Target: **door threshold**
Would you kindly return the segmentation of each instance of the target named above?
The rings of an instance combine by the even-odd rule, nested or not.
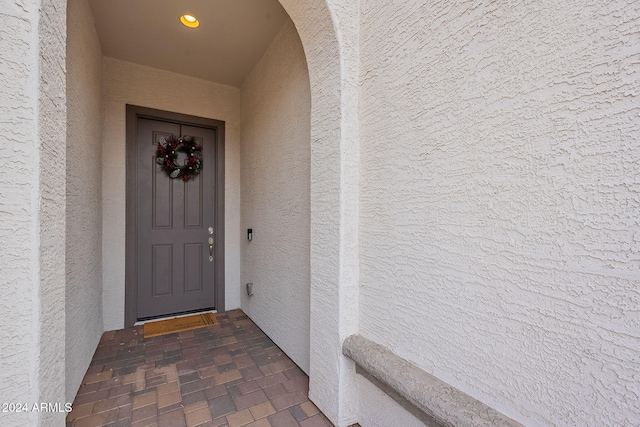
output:
[[[164,317],[160,317],[146,320],[138,321],[133,326],[140,326],[146,324],[144,323],[149,323],[159,321],[190,316],[198,314],[211,313],[216,314],[218,310],[204,310],[206,311],[191,312],[178,315],[168,315]]]

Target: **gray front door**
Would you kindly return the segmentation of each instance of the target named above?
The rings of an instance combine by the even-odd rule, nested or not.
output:
[[[217,130],[137,117],[136,154],[136,283],[136,319],[142,319],[171,314],[216,308],[216,302],[214,298],[215,250],[214,240],[215,208],[216,169],[215,155]],[[160,168],[155,159],[158,143],[173,136],[191,136],[203,147],[202,156],[203,166],[200,175],[186,182],[181,179],[172,179]]]

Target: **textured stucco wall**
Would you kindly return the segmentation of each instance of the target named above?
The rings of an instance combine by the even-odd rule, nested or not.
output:
[[[38,43],[37,24],[38,20],[37,3],[33,1],[25,1],[18,3],[3,1],[0,22],[1,33],[0,42],[0,132],[6,139],[3,145],[11,148],[8,155],[0,156],[0,255],[3,260],[0,286],[3,290],[0,296],[0,310],[3,314],[0,318],[0,362],[0,402],[31,401],[37,398],[38,382],[37,346],[38,338],[37,315],[38,299],[38,147],[37,107],[38,91]],[[7,425],[28,425],[36,420],[37,414],[26,415],[0,413],[0,423]]]
[[[507,2],[361,2],[361,76],[360,333],[449,383],[527,425],[637,425],[640,421],[639,390],[640,307],[640,147],[640,61],[639,4],[633,1]]]
[[[310,88],[305,56],[295,26],[288,20],[242,86],[241,195],[241,283],[253,282],[255,294],[250,297],[242,291],[242,308],[263,331],[305,371],[309,371],[310,261]],[[246,238],[247,228],[253,228],[253,239],[250,243]]]
[[[358,258],[357,208],[358,202],[358,124],[357,120],[358,38],[358,2],[343,0],[328,0],[309,3],[296,0],[279,0],[298,29],[307,60],[311,92],[311,253],[310,376],[310,397],[333,422],[340,427],[352,424],[357,418],[357,394],[354,364],[341,354],[342,339],[357,332]]]
[[[102,299],[102,220],[101,195],[102,165],[101,160],[102,142],[102,55],[90,8],[87,0],[68,0],[67,8],[67,124],[66,233],[66,393],[67,402],[73,400],[92,357],[103,330]]]
[[[64,1],[25,1],[3,1],[0,9],[0,132],[3,136],[5,152],[0,158],[0,253],[2,261],[0,308],[0,401],[9,403],[64,402],[64,343],[65,181],[65,145],[65,74],[64,53],[66,30]],[[0,413],[0,424],[16,426],[53,425],[64,423],[64,414],[30,412],[26,413]]]
[[[39,152],[39,269],[39,355],[39,402],[61,403],[65,401],[65,237],[66,231],[65,200],[66,162],[66,68],[65,60],[66,48],[66,0],[40,1],[39,41],[39,72],[38,135],[40,143]],[[46,412],[40,414],[41,425],[46,426],[63,424],[66,413]]]
[[[225,121],[225,273],[226,290],[225,305],[228,310],[240,307],[239,233],[240,225],[240,181],[239,158],[240,120],[240,89],[114,59],[104,57],[103,64],[104,122],[102,163],[103,207],[103,305],[105,326],[106,330],[122,328],[124,323],[125,223],[125,107],[129,104]]]
[[[328,0],[309,3],[296,0],[280,0],[299,33],[307,61],[311,93],[311,135],[310,202],[311,206],[310,277],[311,286],[310,305],[310,397],[335,425],[342,427],[355,423],[358,412],[358,398],[354,363],[342,355],[341,349],[344,338],[358,331],[358,204],[359,149],[358,102],[359,35],[358,2],[343,0]]]

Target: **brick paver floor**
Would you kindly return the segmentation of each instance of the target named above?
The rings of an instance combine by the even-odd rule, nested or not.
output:
[[[141,326],[107,332],[103,335],[67,418],[67,427],[107,426],[112,427],[128,426],[189,427],[195,426],[260,427],[325,427],[333,426],[308,398],[308,377],[240,310],[216,314],[220,325],[145,339]]]

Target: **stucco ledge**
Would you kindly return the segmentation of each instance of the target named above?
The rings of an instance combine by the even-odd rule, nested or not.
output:
[[[522,425],[474,398],[433,376],[384,347],[356,334],[346,338],[342,347],[342,353],[356,363],[356,372],[365,377],[428,426],[488,426],[522,427]]]

